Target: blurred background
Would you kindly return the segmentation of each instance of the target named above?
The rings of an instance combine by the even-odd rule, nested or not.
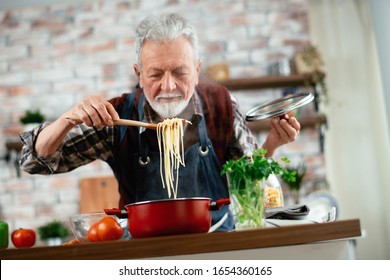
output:
[[[305,91],[315,92],[316,101],[295,112],[302,123],[302,131],[296,141],[279,149],[275,157],[287,156],[291,161],[291,167],[304,173],[298,192],[282,182],[285,204],[292,204],[323,195],[337,205],[338,219],[359,218],[364,236],[357,241],[357,255],[359,259],[390,259],[390,183],[387,174],[390,168],[389,128],[390,120],[390,81],[385,78],[390,72],[390,36],[387,31],[390,23],[384,12],[390,10],[390,2],[357,0],[334,1],[320,0],[142,0],[33,0],[0,0],[0,219],[8,222],[11,230],[20,227],[37,228],[57,219],[67,225],[70,216],[83,211],[81,183],[84,179],[112,176],[112,172],[104,162],[97,161],[66,174],[47,176],[25,174],[18,166],[20,147],[19,133],[29,128],[28,116],[34,124],[37,113],[47,121],[52,121],[74,104],[89,95],[99,94],[109,98],[131,91],[137,81],[133,71],[135,26],[148,14],[162,12],[178,12],[189,19],[198,29],[201,57],[203,61],[202,80],[217,82],[227,86],[238,99],[243,114],[256,105],[289,94]],[[261,144],[267,132],[268,123],[252,122],[251,128]]]

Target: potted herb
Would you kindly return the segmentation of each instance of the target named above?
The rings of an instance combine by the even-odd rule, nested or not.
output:
[[[28,131],[30,130],[39,124],[45,121],[45,116],[41,113],[39,109],[35,110],[37,111],[27,110],[25,113],[20,119],[20,121],[23,125],[24,123],[24,131]]]
[[[237,219],[236,226],[237,229],[244,228],[249,228],[264,227],[265,223],[264,217],[265,213],[264,189],[266,181],[270,175],[280,174],[284,180],[291,181],[295,179],[295,171],[290,172],[278,162],[265,156],[267,151],[264,149],[256,149],[250,157],[244,155],[240,158],[236,160],[230,160],[225,163],[220,175],[227,175],[230,195],[232,202],[232,210]],[[284,157],[280,159],[285,163],[289,163],[288,159]]]
[[[20,119],[20,120],[23,124],[36,123],[42,123],[45,119],[44,115],[41,113],[39,109],[35,111],[26,110],[25,115],[23,115]]]
[[[299,191],[300,191],[303,179],[306,173],[306,166],[303,161],[297,166],[287,166],[286,169],[291,172],[295,172],[294,176],[296,180],[286,180],[282,178],[285,182],[287,185],[290,191],[290,193],[293,199],[294,204],[299,204]]]
[[[63,243],[68,236],[69,238],[69,231],[60,221],[56,220],[53,221],[45,225],[38,228],[38,234],[41,240],[45,242],[48,246],[55,245],[59,245]]]

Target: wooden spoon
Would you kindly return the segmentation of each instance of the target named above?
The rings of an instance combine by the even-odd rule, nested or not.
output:
[[[133,120],[121,119],[116,119],[118,120],[113,120],[115,126],[116,125],[131,126],[144,127],[150,129],[157,129],[157,124],[147,123]],[[80,122],[82,120],[77,117],[72,115],[72,116],[65,117],[71,120]]]
[[[132,126],[143,127],[156,130],[157,128],[157,124],[141,122],[139,121],[124,119],[116,119],[118,120],[113,120],[114,124],[115,125]],[[80,122],[82,120],[77,117],[73,115],[71,116],[67,116],[66,118],[71,120]],[[184,119],[182,119],[183,125],[185,125],[188,121]]]

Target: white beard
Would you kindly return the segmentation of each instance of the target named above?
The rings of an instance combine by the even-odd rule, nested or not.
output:
[[[166,118],[173,118],[179,115],[187,107],[189,100],[181,100],[173,102],[162,102],[164,103],[159,102],[159,98],[157,97],[154,102],[150,100],[145,96],[153,110],[158,114],[159,114],[161,118],[165,119]],[[171,95],[169,94],[163,94],[166,95]]]

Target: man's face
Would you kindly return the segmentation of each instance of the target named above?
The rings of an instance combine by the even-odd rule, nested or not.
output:
[[[142,72],[137,65],[134,65],[135,72],[139,78],[140,87],[144,90],[145,95],[152,108],[163,118],[171,118],[176,116],[184,110],[193,94],[196,86],[199,80],[199,74],[201,65],[200,61],[195,62],[193,51],[189,42],[186,38],[183,37],[167,42],[160,42],[146,41],[142,49],[141,56]]]

